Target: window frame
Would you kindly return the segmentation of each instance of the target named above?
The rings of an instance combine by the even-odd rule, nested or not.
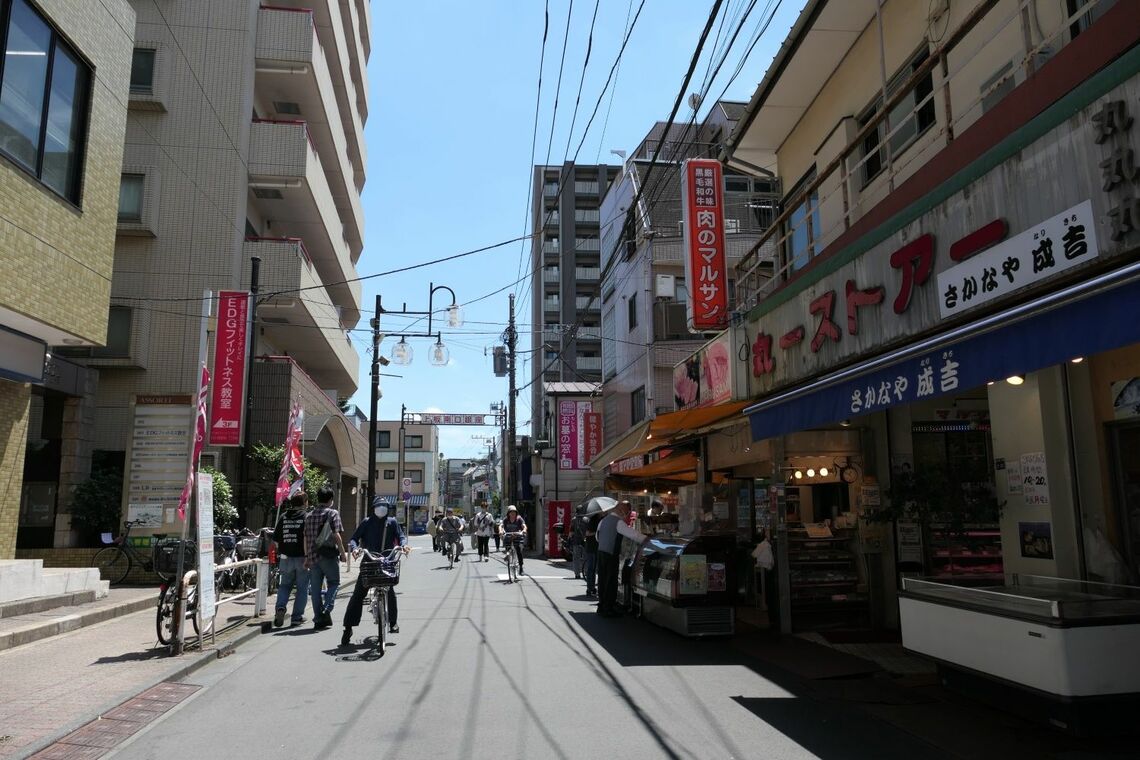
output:
[[[791,200],[796,198],[801,191],[815,181],[817,175],[815,165],[799,180],[787,195],[785,203],[791,212],[784,224],[787,233],[783,253],[785,278],[791,273],[786,270],[790,264],[793,272],[800,270],[810,262],[818,253],[815,249],[817,241],[822,235],[818,189],[809,194],[804,201],[794,206],[791,205]],[[801,206],[804,210],[800,219],[809,219],[805,226],[806,243],[802,253],[798,253],[793,249],[796,233],[794,222]],[[795,263],[802,259],[802,263]]]
[[[860,165],[861,189],[865,189],[880,175],[888,163],[884,155],[884,137],[891,163],[903,154],[924,134],[937,123],[937,112],[932,98],[920,108],[916,108],[917,104],[928,97],[933,91],[933,70],[929,69],[924,79],[915,84],[908,97],[895,106],[896,110],[904,106],[909,106],[909,112],[899,125],[914,120],[914,134],[908,135],[902,130],[889,135],[896,125],[892,125],[892,113],[888,114],[864,140],[860,150]],[[891,99],[930,56],[929,43],[924,41],[886,82],[886,98]],[[879,92],[856,119],[859,131],[882,110],[883,103],[883,93]],[[876,170],[870,171],[872,160],[867,158],[872,150],[875,154]],[[905,138],[897,144],[893,141],[901,136]]]
[[[141,224],[143,220],[144,215],[146,180],[146,174],[141,172],[125,171],[120,174],[120,186],[119,207],[117,213],[117,222],[120,224]],[[128,177],[133,181],[137,179],[139,185],[138,192],[138,204],[137,213],[132,216],[124,216],[122,206],[122,190]]]
[[[423,482],[424,470],[404,470],[404,478],[409,478],[413,484],[422,484]]]
[[[646,405],[646,397],[645,386],[643,385],[633,390],[630,394],[630,403],[631,425],[635,425],[643,421],[647,418]]]
[[[156,71],[157,67],[158,53],[157,47],[146,45],[141,46],[135,46],[132,50],[132,55],[129,84],[129,93],[134,94],[153,95],[155,90]],[[136,86],[134,81],[135,69],[135,55],[141,52],[150,54],[150,78],[146,86]]]
[[[423,449],[423,434],[409,434],[405,433],[404,440],[404,449]],[[414,440],[419,442],[413,443]]]
[[[39,119],[35,166],[30,168],[17,156],[0,147],[0,154],[9,164],[33,179],[45,190],[81,211],[85,185],[85,173],[93,97],[95,67],[61,31],[33,0],[22,0],[27,8],[44,24],[50,35],[46,53],[47,67],[44,77],[43,101]],[[76,91],[81,95],[71,111],[72,119],[80,121],[75,143],[75,163],[70,169],[74,186],[74,198],[60,191],[43,179],[47,137],[52,100],[54,68],[57,51],[60,47],[75,61],[77,74],[84,77],[84,86]],[[0,51],[7,51],[14,3],[18,0],[0,0]],[[0,98],[3,94],[4,75],[7,62],[5,52],[0,52]]]
[[[383,480],[395,480],[396,469],[383,469]]]
[[[637,310],[637,293],[633,292],[627,299],[627,320],[628,332],[632,333],[638,327]]]
[[[377,448],[384,449],[391,449],[391,431],[387,430],[379,430],[377,433]]]

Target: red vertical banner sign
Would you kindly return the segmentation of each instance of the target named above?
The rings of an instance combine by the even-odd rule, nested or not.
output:
[[[578,425],[577,404],[573,401],[560,401],[558,407],[558,468],[562,470],[571,470],[579,468],[578,455]]]
[[[180,495],[177,511],[180,520],[185,520],[186,512],[186,506],[189,501],[198,467],[205,436],[206,416],[206,400],[209,390],[210,374],[205,366],[202,366],[198,391],[192,445],[188,467],[188,475],[183,489]]]
[[[546,524],[550,527],[548,534],[547,556],[560,557],[559,536],[553,527],[556,523],[568,527],[571,519],[571,502],[567,500],[550,500],[546,502],[548,511]]]
[[[689,290],[688,321],[690,329],[697,332],[725,329],[728,325],[728,281],[724,223],[722,167],[718,161],[710,159],[690,159],[685,162],[682,180],[684,241],[685,247],[685,275]]]
[[[220,291],[213,366],[215,379],[210,407],[209,442],[211,446],[239,446],[242,439],[242,419],[245,403],[245,385],[247,354],[249,293],[244,291]]]

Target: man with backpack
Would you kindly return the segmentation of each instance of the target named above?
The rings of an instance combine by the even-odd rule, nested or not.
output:
[[[274,529],[273,538],[277,545],[280,580],[277,594],[274,627],[283,626],[290,594],[295,588],[296,594],[291,616],[291,624],[296,627],[305,621],[304,614],[309,593],[309,573],[305,566],[304,533],[304,524],[308,509],[308,499],[303,490],[290,497],[285,510],[280,516]]]
[[[487,510],[483,504],[474,519],[474,527],[477,540],[477,546],[478,556],[484,562],[489,562],[489,543],[492,535],[496,528],[494,519]]]
[[[340,562],[347,562],[342,523],[339,513],[332,505],[336,494],[330,486],[324,485],[318,491],[318,506],[307,515],[304,522],[305,566],[309,571],[309,586],[314,608],[314,628],[323,629],[332,626],[331,612],[335,603],[335,597],[340,581]],[[325,581],[329,586],[323,590]]]
[[[465,521],[459,516],[455,514],[453,508],[448,508],[446,516],[441,520],[438,529],[445,552],[453,552],[454,561],[459,562],[459,556],[462,552],[462,534],[465,527]]]

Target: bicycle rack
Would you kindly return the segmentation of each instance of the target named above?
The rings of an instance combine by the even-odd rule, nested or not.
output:
[[[256,567],[256,587],[240,593],[222,598],[215,598],[215,611],[222,604],[236,602],[252,596],[255,598],[253,615],[255,619],[263,616],[266,611],[268,595],[269,563],[265,558],[255,558],[224,565],[226,571],[252,565]],[[184,647],[185,604],[187,587],[197,579],[197,570],[188,570],[179,582],[177,599],[174,611],[176,622],[174,639],[171,644],[171,654],[176,655],[182,654]],[[197,643],[200,651],[202,646],[203,621],[199,618]],[[210,626],[211,643],[216,643],[216,626]],[[196,614],[201,615],[200,603]]]

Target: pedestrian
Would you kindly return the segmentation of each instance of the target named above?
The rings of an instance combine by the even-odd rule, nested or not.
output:
[[[489,562],[489,545],[490,539],[495,530],[495,523],[494,519],[483,504],[474,519],[474,525],[477,542],[478,557],[484,562]]]
[[[586,528],[588,520],[585,514],[585,505],[580,505],[571,521],[570,528],[570,543],[572,554],[571,558],[575,579],[580,579],[584,573]]]
[[[598,549],[597,530],[602,517],[602,513],[597,513],[587,516],[585,523],[585,563],[586,597],[597,597],[597,583]]]
[[[443,512],[437,509],[429,521],[428,526],[428,531],[432,538],[432,547],[433,551],[441,551],[441,541],[438,528],[439,524],[443,518]]]
[[[347,562],[342,523],[339,513],[333,506],[335,494],[331,486],[325,485],[318,490],[318,506],[307,515],[304,524],[304,537],[306,557],[305,565],[309,572],[309,587],[313,602],[314,628],[323,629],[332,626],[331,612],[335,603],[335,597],[340,581],[340,562]],[[327,581],[327,589],[322,588]]]
[[[501,524],[500,533],[505,536],[509,534],[522,534],[514,537],[512,543],[517,554],[519,565],[519,575],[523,573],[523,545],[526,541],[527,529],[525,521],[519,513],[516,505],[508,505],[507,513]]]
[[[441,521],[439,525],[439,533],[446,553],[451,552],[455,562],[459,562],[459,556],[462,552],[462,534],[465,527],[465,522],[460,516],[456,514],[453,508],[448,508],[447,514]]]
[[[502,521],[500,516],[497,514],[493,516],[493,536],[496,547],[496,553],[501,552],[501,531]]]
[[[399,546],[408,554],[407,539],[396,518],[390,515],[390,505],[381,497],[375,497],[372,503],[372,513],[357,527],[349,541],[354,557],[359,555],[361,547],[378,557]],[[358,574],[354,588],[346,609],[343,622],[344,630],[340,644],[346,648],[350,643],[353,627],[360,625],[363,609],[363,601],[367,591],[364,585],[362,576]],[[393,590],[387,594],[389,632],[398,633],[397,615],[398,611],[396,594]]]
[[[639,543],[647,542],[649,538],[626,523],[626,519],[632,510],[632,504],[627,500],[622,500],[600,522],[597,528],[599,601],[597,612],[601,617],[616,617],[620,615],[616,602],[619,569],[619,559],[621,544],[621,537],[627,537]]]
[[[309,510],[307,494],[303,490],[290,497],[286,509],[279,517],[273,534],[277,547],[280,578],[277,594],[274,627],[283,626],[290,594],[295,589],[296,594],[291,616],[291,625],[296,626],[306,621],[304,616],[309,592],[309,573],[305,568],[304,523]]]

